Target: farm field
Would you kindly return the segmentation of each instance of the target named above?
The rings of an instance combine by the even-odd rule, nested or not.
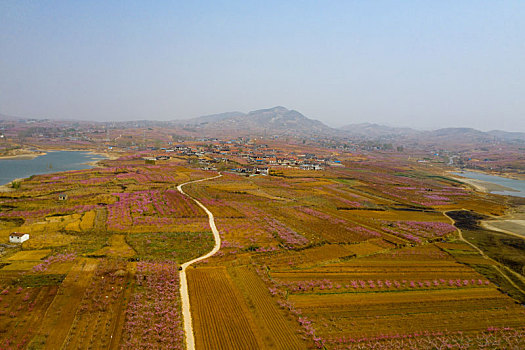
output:
[[[234,282],[243,295],[247,305],[254,318],[259,333],[263,340],[264,347],[268,348],[283,349],[302,349],[309,345],[297,332],[295,320],[291,318],[275,303],[270,292],[266,289],[264,284],[258,276],[253,267],[249,266],[241,266],[239,267],[232,267],[229,272]]]
[[[413,163],[364,156],[343,158],[344,165],[315,172],[281,167],[268,176],[244,176],[225,170],[220,177],[184,186],[187,197],[176,190],[177,184],[217,176],[217,172],[190,166],[179,157],[153,164],[134,154],[104,161],[104,167],[56,174],[38,175],[21,182],[19,189],[0,194],[0,234],[5,243],[0,262],[0,348],[54,349],[58,348],[161,349],[186,349],[183,316],[181,312],[179,266],[210,251],[215,244],[206,213],[189,196],[197,199],[213,213],[222,243],[215,255],[188,267],[187,276],[192,322],[196,349],[283,349],[424,348],[442,347],[460,348],[462,342],[474,348],[483,342],[509,348],[519,343],[525,328],[524,289],[519,239],[467,227],[450,213],[464,211],[494,217],[505,212],[508,205],[503,197],[477,193],[451,179],[415,167]],[[31,238],[18,246],[7,244],[11,232],[27,232]],[[512,253],[506,261],[494,246]],[[488,259],[477,250],[478,245],[495,259]],[[19,324],[30,330],[22,333]]]
[[[254,330],[255,326],[249,315],[247,307],[229,277],[225,268],[197,268],[188,270],[190,298],[194,320],[194,330],[196,341],[196,347],[200,349],[225,349],[240,348],[245,349],[262,347],[261,340],[257,338],[257,332]]]
[[[0,350],[525,350],[525,1],[376,1],[56,1],[0,0]]]
[[[183,167],[177,159],[162,168],[145,164],[133,156],[107,162],[106,167],[56,174],[35,176],[23,182],[17,191],[2,193],[0,219],[0,232],[7,243],[10,232],[16,231],[28,233],[31,239],[17,246],[7,244],[0,261],[0,345],[2,349],[32,348],[37,349],[77,348],[82,349],[106,348],[110,349],[131,348],[185,348],[179,307],[178,263],[202,254],[213,244],[206,216],[190,199],[179,194],[176,188],[177,183],[207,177],[205,172]],[[58,194],[64,195],[65,199],[59,200]]]
[[[212,198],[208,202],[218,215],[217,225],[224,241],[220,252],[203,265],[208,266],[231,266],[229,270],[249,269],[248,264],[255,264],[258,274],[279,307],[294,322],[302,340],[309,342],[311,347],[340,349],[358,347],[368,348],[380,340],[389,339],[392,348],[400,348],[394,340],[409,337],[423,348],[431,348],[431,344],[459,344],[458,332],[464,335],[464,341],[473,344],[487,338],[503,340],[509,335],[499,329],[505,329],[515,337],[523,331],[524,310],[513,298],[502,293],[500,279],[465,262],[455,253],[466,252],[461,256],[480,261],[485,260],[476,250],[458,239],[458,229],[442,211],[467,207],[485,214],[501,213],[505,204],[497,198],[478,196],[443,178],[426,177],[420,173],[415,177],[381,175],[381,181],[370,169],[366,177],[351,170],[338,169],[337,174],[318,174],[322,179],[301,178],[298,172],[289,174],[283,169],[281,176],[248,178],[225,176],[209,184],[203,183],[190,194],[198,198]],[[253,196],[259,187],[272,194],[275,198]],[[256,324],[264,324],[256,306],[252,306]],[[346,170],[345,177],[357,177],[354,181],[335,180]],[[397,187],[403,187],[401,192],[393,192]],[[234,280],[243,281],[238,275]],[[378,172],[386,173],[384,167]]]

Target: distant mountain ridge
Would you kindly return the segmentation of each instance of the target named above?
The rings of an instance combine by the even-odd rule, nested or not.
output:
[[[291,110],[281,106],[256,110],[248,113],[236,112],[228,112],[203,116],[186,120],[156,121],[150,120],[119,122],[111,122],[112,125],[120,125],[126,127],[181,127],[188,131],[210,136],[231,135],[285,135],[303,137],[332,137],[355,138],[369,140],[384,140],[406,142],[440,143],[442,144],[464,142],[498,142],[525,143],[525,132],[511,132],[496,130],[485,132],[470,128],[443,128],[431,131],[423,131],[405,127],[393,127],[369,123],[350,124],[339,128],[332,128],[317,120],[310,119],[296,110]],[[0,120],[23,120],[27,118],[16,117],[0,114]],[[26,120],[33,120],[31,117]]]
[[[180,124],[193,127],[197,130],[205,132],[222,131],[228,132],[261,133],[268,133],[274,135],[311,135],[332,134],[337,131],[316,120],[309,119],[297,111],[288,109],[281,106],[271,108],[256,110],[248,113],[230,112],[177,121]]]
[[[210,135],[224,133],[237,134],[259,134],[278,135],[331,137],[335,136],[365,139],[370,139],[446,143],[469,142],[491,142],[496,141],[525,143],[525,133],[517,132],[509,132],[497,130],[488,132],[484,132],[471,128],[443,128],[431,131],[423,131],[405,127],[393,127],[369,123],[352,124],[337,128],[332,128],[319,121],[308,118],[296,110],[291,110],[281,106],[253,111],[248,113],[236,112],[231,112],[209,115],[191,119],[174,121],[175,123],[188,127],[198,132]]]
[[[245,113],[239,112],[224,112],[226,113],[221,113],[217,114],[207,115],[199,117],[186,120],[182,120],[181,122],[184,122],[188,124],[193,124],[197,125],[205,123],[211,123],[220,121],[231,118],[239,117],[245,115]]]
[[[492,130],[487,132],[487,134],[489,134],[500,139],[504,139],[508,141],[517,140],[525,140],[525,133],[523,132],[510,132],[498,130]]]
[[[426,135],[443,140],[450,139],[457,140],[455,139],[461,138],[474,141],[483,142],[497,141],[512,142],[525,142],[525,133],[519,132],[509,132],[497,130],[486,132],[471,128],[443,128],[432,131],[426,133]]]
[[[393,138],[416,139],[423,139],[427,141],[444,142],[454,142],[459,140],[466,141],[488,142],[493,141],[518,142],[525,142],[525,133],[521,132],[511,132],[496,130],[485,132],[470,128],[465,128],[461,127],[455,128],[443,128],[430,131],[425,131],[404,127],[391,127],[369,123],[362,123],[360,124],[353,124],[344,126],[340,128],[349,136],[369,138]]]
[[[394,136],[405,135],[411,135],[419,133],[420,131],[413,129],[405,127],[392,127],[370,123],[362,123],[358,124],[353,124],[344,126],[340,128],[348,134],[356,136],[369,137]]]

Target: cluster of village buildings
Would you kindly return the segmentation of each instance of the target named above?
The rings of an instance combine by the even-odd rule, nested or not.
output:
[[[146,162],[153,162],[168,159],[172,156],[179,155],[191,157],[190,161],[197,161],[200,166],[207,170],[216,170],[217,163],[230,163],[232,166],[231,171],[242,173],[251,173],[267,175],[271,167],[291,167],[304,170],[322,170],[329,166],[342,166],[341,161],[334,157],[330,156],[322,156],[311,153],[286,152],[286,151],[269,147],[267,144],[257,144],[248,142],[242,139],[238,140],[225,141],[221,141],[214,139],[203,139],[205,143],[193,145],[187,144],[178,144],[168,148],[150,149],[158,154],[154,157],[145,157]]]

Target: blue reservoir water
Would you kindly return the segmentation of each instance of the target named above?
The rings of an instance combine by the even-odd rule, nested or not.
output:
[[[46,154],[32,159],[0,159],[0,184],[6,184],[18,178],[26,178],[32,175],[51,173],[74,170],[79,170],[92,168],[92,166],[85,163],[105,159],[105,157],[92,154],[88,152],[72,151],[51,151]]]
[[[503,195],[508,195],[520,197],[525,197],[525,181],[523,180],[510,179],[508,178],[480,173],[476,172],[470,172],[467,171],[463,172],[458,172],[454,173],[454,174],[469,178],[488,182],[507,187],[512,189],[516,191],[490,191],[493,193]]]

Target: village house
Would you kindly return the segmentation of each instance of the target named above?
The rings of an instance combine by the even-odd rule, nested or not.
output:
[[[59,194],[58,199],[62,201],[67,200],[68,197],[67,194]]]
[[[259,174],[267,176],[269,173],[269,168],[267,167],[258,167],[254,169],[254,173],[257,174]]]
[[[317,164],[301,164],[300,167],[301,170],[322,170],[324,169],[321,165]]]
[[[9,242],[12,243],[21,243],[29,239],[29,234],[23,233],[14,232],[10,234],[9,238]]]

